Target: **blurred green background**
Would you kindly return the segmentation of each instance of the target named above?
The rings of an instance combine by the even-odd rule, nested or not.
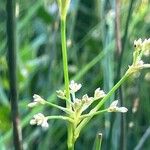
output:
[[[69,71],[70,79],[75,79],[78,83],[82,83],[83,87],[81,92],[92,95],[94,90],[100,86],[107,93],[119,78],[118,68],[122,76],[132,61],[132,54],[134,49],[133,44],[134,40],[140,38],[144,39],[150,37],[150,0],[72,0],[68,15],[67,26],[67,41],[68,51]],[[34,93],[38,94],[51,102],[65,106],[65,103],[56,97],[55,91],[59,89],[63,86],[63,73],[61,53],[60,26],[58,10],[57,5],[55,0],[33,0],[17,1],[16,7],[17,25],[17,66],[19,101],[19,110],[21,118],[23,137],[23,146],[25,150],[66,150],[66,124],[62,121],[49,121],[50,126],[48,130],[43,130],[39,127],[30,126],[29,122],[33,115],[38,112],[42,112],[46,115],[51,114],[61,114],[57,109],[39,107],[32,110],[27,108],[27,104],[31,101]],[[106,114],[102,116],[94,117],[82,132],[75,146],[77,150],[92,150],[97,133],[103,133],[102,149],[107,150],[121,150],[125,149],[130,150],[150,150],[150,70],[143,70],[138,76],[130,78],[123,86],[121,92],[123,103],[129,110],[124,116],[124,128],[121,127],[121,114]],[[9,100],[9,85],[7,61],[6,14],[5,0],[1,0],[0,5],[0,150],[12,150],[13,141],[12,136],[11,114]],[[123,55],[123,57],[119,58],[120,54],[117,48],[117,42],[116,33],[120,33]],[[119,91],[104,106],[109,106],[110,102],[115,99],[120,99]],[[116,31],[116,16],[120,17],[120,29]],[[144,61],[150,63],[150,57],[144,57]],[[122,140],[126,143],[124,149],[122,146]],[[123,130],[125,130],[125,136],[121,138]],[[116,14],[116,5],[120,11]],[[120,67],[118,63],[122,65]]]

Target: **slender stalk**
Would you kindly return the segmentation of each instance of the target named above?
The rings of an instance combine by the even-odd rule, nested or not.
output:
[[[64,75],[65,87],[66,92],[66,96],[69,101],[70,98],[69,86],[69,82],[68,67],[68,63],[67,54],[66,39],[66,19],[61,19],[61,35],[62,49],[63,64]],[[68,104],[69,106],[68,102],[65,103],[67,103],[67,107],[69,107]]]
[[[83,119],[87,117],[98,115],[100,114],[108,111],[108,109],[103,109],[105,110],[98,111],[94,113],[90,113],[86,114],[80,116],[81,119]]]
[[[69,114],[71,114],[73,112],[67,108],[62,107],[58,105],[45,101],[47,105],[52,106],[50,107],[54,107],[63,111]]]
[[[120,80],[109,92],[97,105],[95,108],[90,111],[91,114],[95,113],[99,108],[100,110],[100,108],[112,95],[119,87],[121,85],[122,85],[123,82],[126,81],[126,80],[129,76],[131,74],[127,73],[120,79]],[[89,117],[84,119],[79,125],[76,130],[76,135],[75,133],[76,137],[77,138],[82,128],[90,121],[93,116],[93,115]]]
[[[69,101],[70,99],[69,83],[68,67],[67,53],[66,40],[66,18],[61,18],[61,34],[62,50],[63,63],[64,77],[65,83],[66,97]],[[68,123],[68,137],[67,142],[68,148],[69,150],[73,150],[74,149],[73,134],[73,128],[71,123]],[[71,107],[70,102],[69,104],[66,100],[66,107],[71,110]]]
[[[46,117],[50,120],[51,119],[59,119],[68,121],[72,123],[73,121],[74,120],[68,117],[59,115],[60,116],[48,116]]]
[[[14,0],[7,0],[6,8],[7,10],[7,35],[8,53],[8,64],[9,76],[10,92],[11,110],[12,119],[13,125],[13,137],[15,150],[22,150],[22,137],[19,117],[18,108],[18,104],[17,100],[18,98],[17,83],[17,76],[16,71],[17,73],[16,62],[16,24],[15,11],[15,7],[16,1]]]

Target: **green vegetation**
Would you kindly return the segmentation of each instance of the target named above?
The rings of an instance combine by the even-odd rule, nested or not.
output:
[[[140,149],[149,150],[150,144],[149,138],[150,134],[149,129],[150,120],[149,116],[150,112],[149,105],[150,107],[150,74],[149,69],[145,69],[131,76],[130,75],[144,68],[149,67],[149,65],[143,65],[141,58],[145,49],[149,48],[149,44],[143,44],[145,39],[150,37],[150,32],[149,19],[150,15],[149,0],[124,0],[120,2],[117,0],[97,0],[93,1],[81,0],[72,0],[67,17],[67,23],[65,20],[65,14],[60,18],[56,1],[50,0],[32,0],[23,2],[17,1],[16,5],[17,11],[17,34],[16,38],[17,44],[17,69],[18,85],[17,89],[19,94],[18,104],[23,135],[23,145],[24,149],[34,149],[41,150],[54,149],[65,150],[70,141],[67,141],[67,137],[73,137],[67,133],[68,126],[68,133],[72,132],[71,126],[64,121],[60,120],[50,120],[53,119],[61,119],[73,122],[69,117],[63,117],[65,112],[70,114],[70,102],[58,98],[56,92],[60,89],[66,89],[66,98],[69,99],[69,81],[66,73],[69,71],[69,78],[83,84],[84,87],[77,93],[77,97],[81,97],[84,93],[88,93],[89,96],[93,96],[94,90],[100,87],[104,90],[107,95],[101,100],[91,105],[89,109],[85,111],[85,115],[81,115],[83,120],[77,128],[76,132],[81,134],[75,144],[75,149],[79,150],[82,149],[101,149],[110,149],[114,150],[121,149],[136,150]],[[0,150],[12,149],[13,141],[11,121],[11,112],[9,100],[10,94],[7,59],[6,17],[5,1],[1,1],[0,12],[1,16],[0,21],[0,98]],[[96,111],[100,108],[105,111],[110,111],[110,104],[117,98],[121,106],[127,107],[129,111],[125,114],[115,113],[106,113],[103,115],[95,115]],[[48,122],[49,126],[48,130],[40,127],[32,126],[29,123],[33,116],[38,113],[42,113],[50,119]],[[48,101],[45,102],[52,107],[42,105],[31,109],[27,107],[28,103],[32,102],[32,96],[37,97],[33,94],[37,94]],[[65,42],[65,22],[67,29],[67,43],[68,67],[66,63]],[[146,54],[142,59],[146,64],[150,64],[150,55]],[[126,81],[118,91],[114,92],[126,79]],[[59,11],[67,10],[64,4],[62,4],[63,9]],[[88,113],[95,106],[94,112]],[[142,40],[133,41],[142,37]],[[62,60],[62,51],[64,55]],[[112,88],[116,83],[116,87]],[[60,5],[61,0],[58,0]],[[66,78],[64,79],[64,73]],[[67,108],[65,108],[67,102]]]

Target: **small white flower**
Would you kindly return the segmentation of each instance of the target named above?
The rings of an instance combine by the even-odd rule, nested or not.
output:
[[[113,101],[108,109],[108,112],[119,112],[124,113],[128,111],[129,110],[125,107],[120,107],[116,106],[118,105],[118,100],[114,101]]]
[[[117,112],[125,113],[129,110],[125,107],[117,107],[117,110],[116,108]]]
[[[145,39],[142,44],[143,44],[144,47],[147,48],[150,46],[150,37],[149,39]]]
[[[93,97],[88,97],[88,96],[86,93],[83,97],[82,95],[82,99],[80,99],[76,98],[73,104],[73,106],[74,110],[82,112],[88,108],[92,103],[93,101]]]
[[[85,102],[89,102],[93,101],[93,97],[90,97],[86,94],[82,96],[82,101]]]
[[[36,106],[40,104],[44,105],[45,104],[45,100],[38,95],[36,94],[34,94],[33,97],[34,100],[32,100],[34,101],[30,103],[29,102],[28,107],[32,107]]]
[[[143,54],[144,54],[144,56],[148,57],[150,54],[150,50],[145,50]]]
[[[81,108],[82,103],[81,99],[75,98],[74,103],[73,101],[73,106],[74,110],[77,110]]]
[[[58,97],[62,99],[65,99],[66,97],[66,93],[64,89],[64,91],[60,90],[57,90],[56,92]]]
[[[78,91],[82,86],[83,85],[79,84],[76,83],[72,80],[69,86],[71,94],[72,93],[74,93]]]
[[[134,47],[139,48],[141,49],[142,45],[142,39],[141,38],[139,39],[134,41]]]
[[[141,66],[145,63],[141,60],[139,61],[138,61],[137,65]]]
[[[140,50],[144,51],[145,56],[146,55],[149,53],[150,47],[150,38],[148,39],[146,39],[143,41],[140,39],[134,41],[134,45],[135,47],[140,49]]]
[[[83,111],[87,109],[92,103],[94,99],[92,98],[94,97],[88,97],[88,95],[86,93],[84,96],[83,94],[82,101],[82,109],[81,110]]]
[[[105,92],[102,90],[99,89],[101,88],[97,88],[94,93],[94,98],[95,100],[98,99],[102,98],[106,96]]]
[[[35,115],[34,115],[32,120],[31,118],[30,124],[33,125],[40,125],[44,128],[47,128],[49,126],[47,122],[47,117],[46,117],[41,113],[39,113]]]
[[[118,100],[114,100],[116,101],[113,101],[110,105],[109,109],[114,109],[115,108],[116,109],[118,104]]]
[[[149,56],[150,54],[150,37],[149,39],[145,39],[143,42],[143,48],[144,54],[145,56]]]

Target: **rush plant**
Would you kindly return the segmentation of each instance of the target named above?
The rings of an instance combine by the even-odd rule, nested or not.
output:
[[[89,97],[86,93],[81,97],[80,98],[76,96],[76,92],[77,92],[81,89],[82,85],[77,83],[74,81],[69,82],[68,65],[67,55],[66,38],[66,18],[68,9],[70,4],[70,0],[58,0],[58,5],[60,14],[61,28],[61,33],[62,53],[63,67],[64,75],[64,79],[65,89],[56,91],[57,96],[61,99],[65,100],[66,104],[66,108],[52,103],[45,100],[41,97],[38,95],[34,94],[33,98],[33,102],[29,103],[28,106],[31,107],[36,107],[39,105],[48,105],[55,108],[59,109],[64,112],[65,112],[65,115],[47,116],[45,116],[41,113],[35,114],[31,120],[30,123],[32,125],[39,125],[43,127],[44,128],[48,128],[48,121],[52,119],[59,119],[67,121],[67,129],[68,135],[67,140],[68,150],[74,150],[74,145],[76,141],[79,137],[82,130],[89,122],[94,116],[105,113],[118,112],[125,113],[129,110],[125,107],[122,107],[118,106],[118,100],[113,101],[109,107],[104,109],[102,109],[103,104],[110,98],[119,87],[121,85],[131,76],[136,74],[142,69],[146,68],[150,68],[150,64],[145,64],[142,60],[142,56],[145,54],[149,54],[150,52],[150,39],[146,39],[143,41],[140,39],[134,41],[133,61],[123,76],[115,86],[107,93],[106,93],[98,87],[93,93],[93,96]],[[94,103],[97,102],[93,108],[89,107],[90,105]],[[85,109],[87,113],[85,113]]]

